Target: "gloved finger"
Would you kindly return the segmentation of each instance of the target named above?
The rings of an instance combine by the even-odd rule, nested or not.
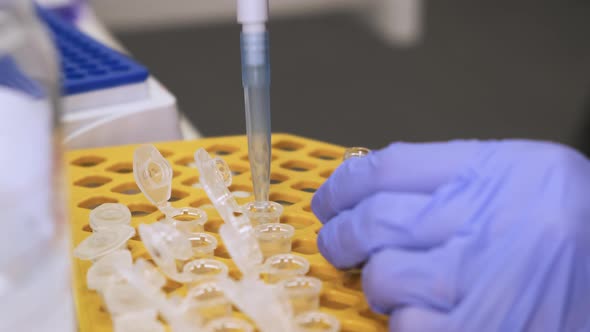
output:
[[[368,259],[371,254],[384,247],[391,246],[428,247],[435,236],[429,235],[445,225],[441,222],[418,235],[415,230],[422,221],[417,221],[417,216],[424,212],[430,201],[430,196],[425,194],[393,193],[382,192],[365,199],[353,209],[342,212],[323,226],[319,233],[318,240],[318,247],[323,256],[335,266],[339,268],[348,268],[356,266]]]
[[[432,332],[430,331],[447,332],[451,331],[449,324],[450,320],[447,313],[440,312],[434,309],[416,306],[409,306],[397,309],[391,314],[389,321],[389,330],[392,332]]]
[[[368,302],[373,310],[386,314],[394,312],[396,308],[411,305],[429,307],[445,312],[451,311],[458,303],[460,297],[457,283],[461,256],[455,245],[451,244],[424,252],[420,251],[411,251],[387,248],[373,255],[363,269],[362,274],[362,286]]]
[[[343,163],[318,190],[312,200],[312,208],[317,217],[324,223],[338,213],[355,205],[365,198],[379,191],[395,191],[421,193],[429,194],[459,174],[481,149],[483,143],[478,141],[452,141],[444,143],[395,143],[382,150],[374,152],[365,157],[350,159]]]

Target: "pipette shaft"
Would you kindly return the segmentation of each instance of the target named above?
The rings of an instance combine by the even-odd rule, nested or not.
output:
[[[268,35],[265,25],[268,13],[268,4],[266,0],[247,0],[238,2],[238,19],[243,26],[241,37],[242,74],[244,93],[248,142],[248,151],[254,190],[255,200],[260,202],[269,200],[271,147],[270,90],[270,65]]]

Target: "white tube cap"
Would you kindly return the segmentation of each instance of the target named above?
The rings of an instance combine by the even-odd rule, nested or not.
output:
[[[237,0],[237,19],[239,23],[244,25],[257,24],[265,23],[268,18],[268,0]]]

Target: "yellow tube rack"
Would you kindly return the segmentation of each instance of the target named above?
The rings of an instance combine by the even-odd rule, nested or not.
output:
[[[296,231],[293,243],[293,252],[309,260],[311,267],[309,275],[319,278],[324,282],[320,300],[321,310],[334,315],[341,321],[341,331],[346,332],[358,331],[369,332],[387,331],[387,318],[372,312],[367,305],[361,290],[360,276],[356,273],[339,271],[329,264],[318,251],[315,240],[322,225],[311,212],[310,203],[313,193],[341,162],[344,148],[330,144],[286,134],[274,134],[272,144],[271,183],[270,200],[283,204],[285,209],[280,221],[295,227]],[[142,195],[135,183],[132,171],[132,159],[135,145],[72,151],[67,154],[66,159],[68,166],[69,206],[71,225],[72,246],[76,246],[91,233],[88,222],[90,211],[98,205],[109,202],[126,204],[132,212],[132,226],[136,227],[142,223],[151,223],[163,218],[162,214]],[[245,136],[234,136],[188,141],[159,143],[155,145],[170,162],[174,171],[172,196],[170,200],[175,207],[201,207],[210,203],[204,191],[193,186],[198,182],[198,172],[193,163],[193,154],[199,148],[204,148],[211,154],[219,155],[227,161],[234,175],[231,191],[252,192],[247,153],[247,141]],[[109,313],[104,309],[100,296],[86,287],[86,273],[92,262],[73,258],[73,288],[80,332],[103,332],[112,331],[112,324]],[[222,222],[214,208],[206,208],[208,219],[204,230],[218,238],[220,244],[215,251],[215,258],[229,265],[231,277],[239,277],[239,272],[231,260],[217,232]],[[135,260],[140,257],[151,259],[137,235],[127,243]],[[183,295],[186,291],[185,286],[170,280],[164,287],[165,293]],[[241,205],[252,200],[251,196],[247,198],[237,198]]]

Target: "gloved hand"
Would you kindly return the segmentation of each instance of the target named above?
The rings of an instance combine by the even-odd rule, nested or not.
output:
[[[312,201],[313,211],[325,225],[319,233],[318,246],[322,254],[338,268],[362,267],[362,285],[369,303],[374,310],[390,315],[390,331],[590,331],[590,162],[574,150],[557,144],[527,141],[454,141],[447,143],[413,144],[397,143],[363,158],[352,158],[343,163],[317,192]]]

